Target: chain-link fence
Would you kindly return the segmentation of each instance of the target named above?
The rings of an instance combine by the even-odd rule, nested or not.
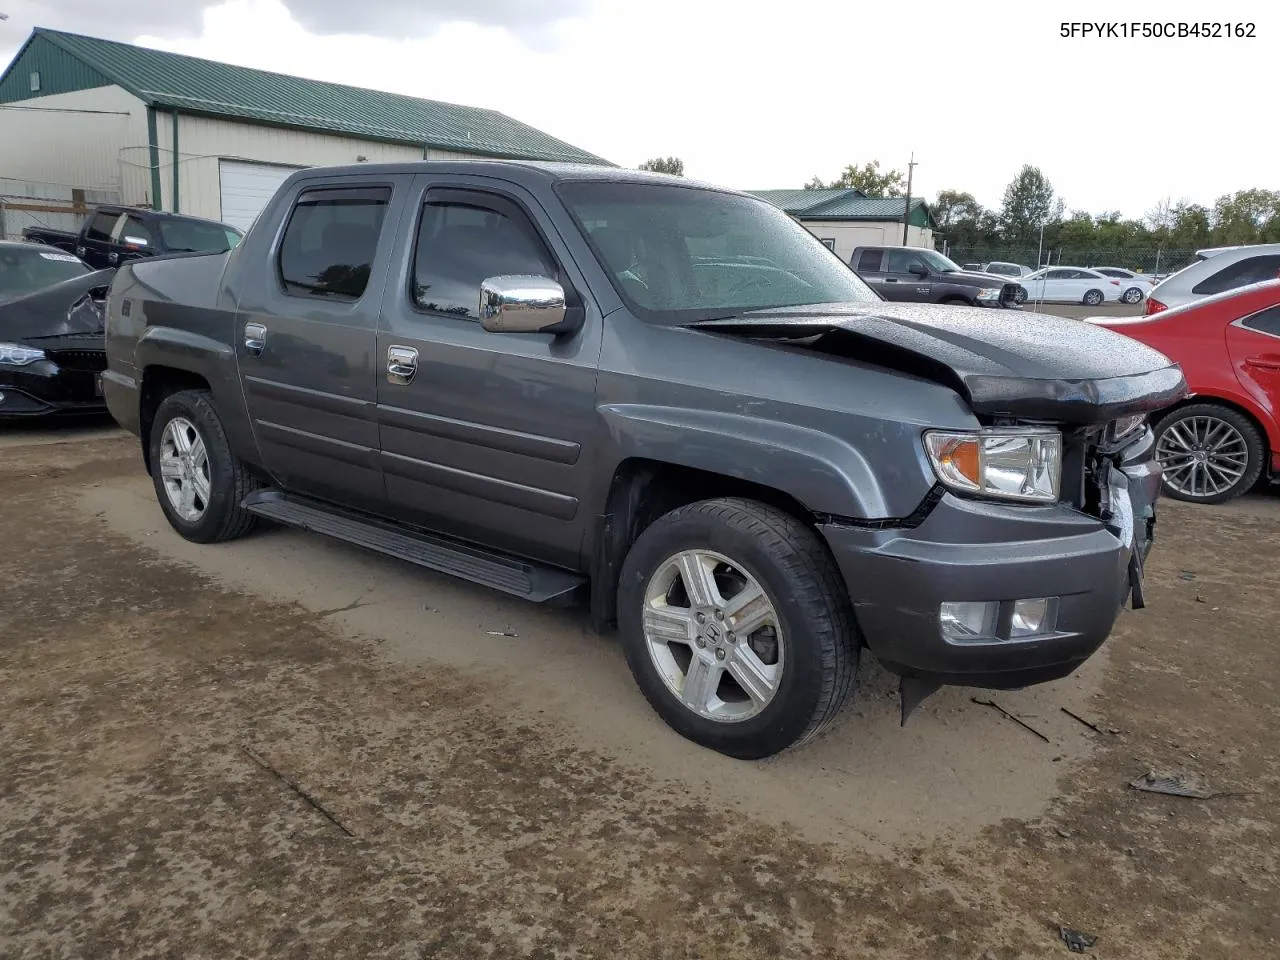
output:
[[[1058,247],[1041,250],[1034,247],[993,246],[949,246],[940,251],[959,264],[986,264],[994,261],[1014,263],[1033,268],[1037,266],[1056,265],[1083,267],[1105,266],[1122,268],[1150,275],[1166,275],[1187,266],[1195,259],[1195,249],[1169,249],[1157,247],[1127,248],[1086,248]]]

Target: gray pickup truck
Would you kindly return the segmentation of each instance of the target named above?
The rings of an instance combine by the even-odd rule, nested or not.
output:
[[[181,536],[203,544],[243,536],[259,518],[308,529],[537,602],[587,601],[598,629],[617,629],[636,682],[664,721],[693,741],[740,758],[762,758],[811,737],[835,716],[850,691],[863,646],[902,677],[903,715],[944,682],[1007,689],[1065,676],[1100,647],[1125,603],[1141,607],[1143,561],[1151,542],[1161,475],[1144,417],[1184,396],[1184,376],[1165,356],[1107,329],[1055,317],[885,302],[806,230],[765,201],[708,185],[605,167],[472,161],[318,168],[292,174],[232,252],[122,265],[108,294],[106,399],[116,420],[139,436],[162,511]]]

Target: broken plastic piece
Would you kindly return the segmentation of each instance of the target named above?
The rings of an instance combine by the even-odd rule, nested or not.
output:
[[[1087,949],[1093,947],[1097,941],[1097,937],[1072,928],[1060,927],[1060,935],[1062,940],[1072,952],[1082,953]]]
[[[939,689],[943,685],[933,680],[905,676],[900,679],[899,691],[901,710],[900,726],[904,726],[909,715],[925,700]]]
[[[1197,785],[1193,777],[1184,774],[1166,775],[1162,776],[1154,772],[1149,772],[1129,782],[1131,787],[1141,791],[1197,799],[1207,799],[1221,795],[1214,791],[1208,791]]]

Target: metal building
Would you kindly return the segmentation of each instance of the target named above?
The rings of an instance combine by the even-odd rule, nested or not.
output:
[[[118,194],[122,202],[213,218],[246,229],[283,178],[299,167],[331,164],[452,158],[495,157],[603,163],[607,161],[497,112],[256,70],[85,36],[36,28],[0,78],[0,178]]]

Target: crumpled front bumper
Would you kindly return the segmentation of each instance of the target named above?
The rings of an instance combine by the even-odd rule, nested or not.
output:
[[[1142,604],[1142,566],[1151,545],[1161,478],[1160,466],[1149,457],[1111,470],[1106,484],[1107,522],[1064,504],[1039,507],[968,500],[946,493],[915,529],[871,529],[832,523],[820,527],[844,576],[863,638],[879,660],[893,672],[936,682],[1012,689],[1068,675],[1102,646],[1127,600]],[[938,614],[944,601],[997,601],[1006,626],[1014,600],[1058,597],[1056,630],[1049,635],[1027,639],[956,643],[944,638]]]

